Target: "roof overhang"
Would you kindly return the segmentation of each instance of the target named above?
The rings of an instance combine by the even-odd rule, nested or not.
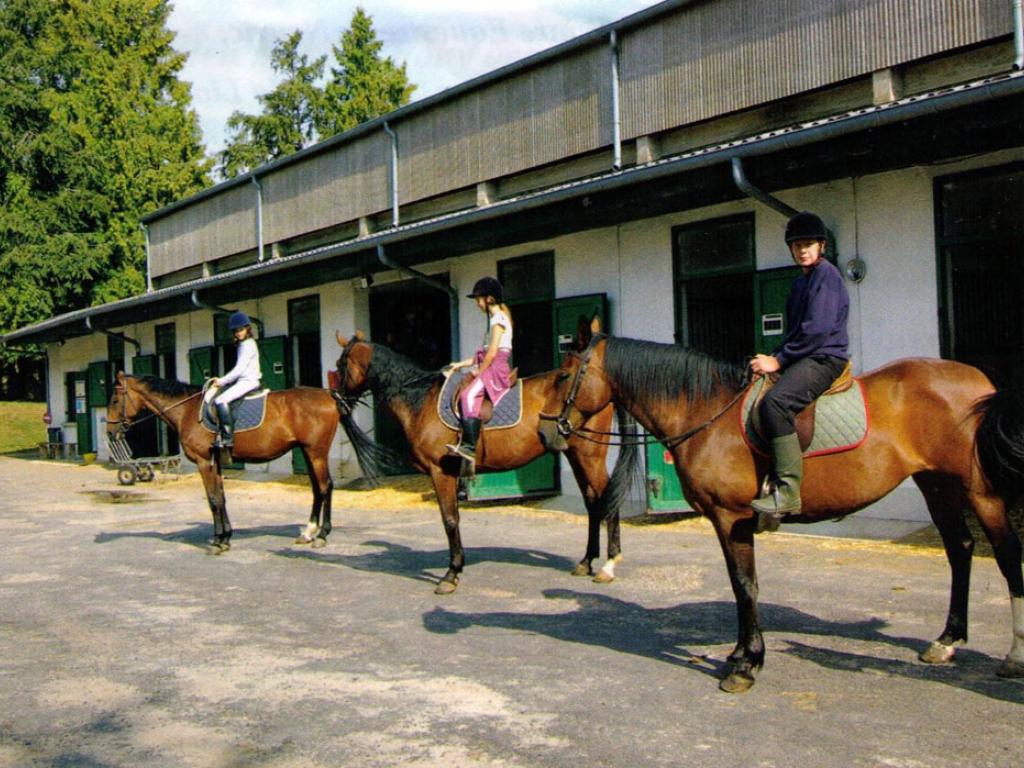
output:
[[[732,180],[732,158],[742,158],[749,178],[764,190],[773,191],[937,162],[1024,145],[1021,125],[1024,114],[1024,72],[1015,72],[881,105],[839,114],[500,201],[492,204],[388,229],[363,237],[325,246],[107,304],[64,314],[4,335],[3,344],[48,343],[91,333],[84,320],[91,318],[93,329],[116,329],[193,310],[193,291],[207,304],[225,304],[354,277],[385,269],[376,258],[376,247],[384,245],[390,257],[410,266],[485,250],[697,208],[745,197]]]

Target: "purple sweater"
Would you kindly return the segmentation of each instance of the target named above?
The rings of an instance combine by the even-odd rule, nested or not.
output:
[[[842,276],[837,268],[825,259],[821,260],[808,274],[802,274],[794,281],[787,302],[787,331],[780,346],[772,353],[783,369],[801,359],[814,355],[827,355],[849,360],[846,324],[849,311],[849,298]]]

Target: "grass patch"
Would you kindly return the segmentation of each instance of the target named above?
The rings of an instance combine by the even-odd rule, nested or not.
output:
[[[0,402],[0,453],[7,453],[35,448],[39,442],[45,441],[47,437],[46,426],[41,419],[46,410],[46,403],[22,402]]]

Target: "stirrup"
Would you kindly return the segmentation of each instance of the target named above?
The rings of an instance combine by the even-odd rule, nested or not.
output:
[[[445,445],[448,455],[455,456],[462,456],[459,452],[461,445],[461,441],[456,443],[451,443]]]

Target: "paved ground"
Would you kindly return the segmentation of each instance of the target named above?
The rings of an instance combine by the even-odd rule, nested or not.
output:
[[[236,529],[234,549],[224,557],[205,556],[202,546],[211,529],[197,478],[135,486],[116,504],[111,493],[122,491],[105,468],[0,457],[0,766],[573,766],[886,766],[903,768],[1015,765],[1024,760],[1024,683],[997,680],[992,673],[1009,646],[1010,618],[1005,586],[990,558],[976,560],[972,593],[972,638],[956,666],[933,668],[916,662],[916,653],[942,628],[949,577],[943,555],[932,548],[773,534],[759,541],[762,609],[770,655],[756,687],[744,696],[720,694],[714,674],[734,642],[735,612],[717,544],[703,520],[626,525],[619,580],[604,587],[566,573],[583,550],[585,527],[578,517],[517,506],[467,509],[462,530],[471,562],[457,594],[438,598],[431,590],[447,561],[438,515],[419,489],[339,493],[331,545],[316,551],[291,545],[309,504],[303,486],[228,481],[228,497]]]

